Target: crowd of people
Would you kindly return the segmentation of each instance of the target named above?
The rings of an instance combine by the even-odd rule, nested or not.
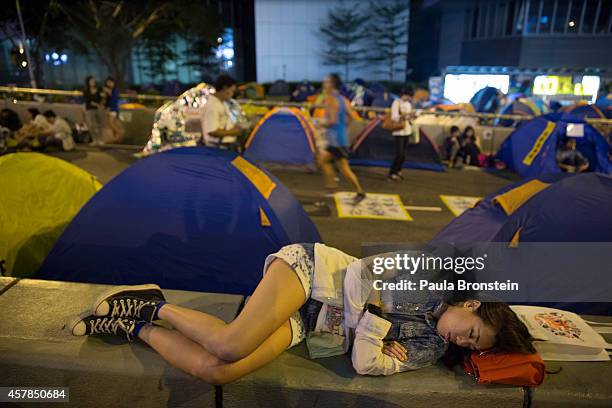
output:
[[[2,110],[2,117],[0,126],[8,130],[4,143],[15,148],[18,151],[44,150],[48,147],[56,147],[62,150],[67,151],[74,149],[75,143],[73,137],[73,132],[71,127],[65,119],[59,116],[52,110],[48,110],[42,113],[36,108],[29,108],[27,111],[29,115],[29,120],[22,124],[20,119],[16,112],[7,108]]]
[[[98,87],[94,76],[87,76],[83,93],[83,99],[87,115],[87,122],[88,128],[91,138],[91,146],[102,146],[108,141],[114,141],[120,139],[124,132],[123,128],[118,118],[119,110],[119,95],[115,80],[111,77],[108,77],[101,88]]]
[[[89,76],[86,81],[86,85],[83,91],[83,99],[86,112],[86,119],[84,123],[70,123],[67,118],[62,117],[52,110],[47,110],[41,113],[38,108],[32,107],[27,109],[28,119],[23,123],[17,112],[9,108],[2,109],[0,116],[0,141],[3,148],[18,151],[44,151],[48,148],[55,148],[65,151],[73,150],[75,146],[75,136],[78,132],[77,127],[84,133],[88,133],[92,146],[99,146],[104,145],[106,141],[117,141],[124,135],[124,129],[119,119],[119,95],[114,78],[108,77],[101,88],[97,86],[94,76]]]

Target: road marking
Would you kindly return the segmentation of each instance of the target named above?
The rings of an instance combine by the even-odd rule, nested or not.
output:
[[[438,212],[442,211],[442,208],[440,207],[417,206],[416,206],[406,206],[404,207],[408,210],[423,211]]]

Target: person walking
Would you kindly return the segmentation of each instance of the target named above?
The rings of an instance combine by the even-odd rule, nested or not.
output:
[[[317,159],[324,175],[325,185],[326,189],[334,189],[337,185],[333,163],[335,163],[340,172],[352,186],[356,192],[354,200],[355,205],[362,201],[366,195],[360,184],[359,180],[350,167],[348,160],[349,156],[349,143],[347,131],[347,118],[350,118],[349,113],[349,109],[344,98],[340,95],[339,91],[342,85],[340,77],[336,74],[329,74],[323,82],[323,91],[326,95],[323,101],[324,116],[322,120],[319,124],[323,131],[325,136],[326,145],[325,149],[318,152]]]
[[[412,99],[414,95],[414,91],[412,87],[408,86],[403,88],[400,93],[400,98],[394,100],[391,106],[391,121],[394,123],[404,124],[399,129],[392,132],[394,139],[396,152],[395,157],[389,170],[388,180],[393,181],[399,181],[403,179],[401,170],[405,161],[407,146],[413,137],[416,144],[418,135],[414,135],[411,119],[413,110],[412,103]]]

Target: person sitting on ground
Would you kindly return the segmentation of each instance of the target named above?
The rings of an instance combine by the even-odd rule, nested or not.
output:
[[[577,143],[575,138],[567,137],[563,142],[561,148],[557,150],[556,159],[559,166],[564,172],[573,173],[580,173],[586,171],[589,167],[589,162],[576,148]]]
[[[49,146],[55,146],[65,151],[73,150],[75,145],[72,135],[72,130],[70,126],[63,118],[58,116],[51,110],[47,110],[43,115],[50,126],[49,130],[39,136],[40,147],[44,149]]]
[[[462,151],[460,154],[464,159],[465,164],[473,166],[480,166],[479,157],[480,153],[480,148],[478,147],[475,132],[473,127],[467,126],[461,138]]]
[[[118,286],[101,295],[86,315],[75,317],[67,327],[75,336],[98,335],[115,335],[132,342],[139,338],[150,346],[172,365],[208,383],[223,384],[236,380],[271,362],[283,352],[305,340],[312,358],[346,354],[352,345],[351,360],[356,373],[372,375],[389,375],[432,365],[445,354],[451,343],[463,348],[479,351],[491,350],[501,352],[535,353],[527,328],[506,303],[494,301],[488,302],[471,299],[460,301],[446,301],[440,292],[421,291],[417,294],[407,291],[374,289],[374,280],[386,282],[401,282],[402,277],[411,278],[410,272],[388,267],[381,275],[376,269],[376,258],[409,255],[411,251],[383,254],[360,260],[331,247],[310,243],[287,245],[265,259],[262,279],[238,316],[229,324],[209,314],[168,303],[158,285]],[[419,270],[419,277],[430,280],[442,277],[441,271]],[[173,330],[152,323],[162,319],[171,325]]]
[[[318,129],[324,134],[325,148],[318,151],[317,156],[318,163],[322,170],[326,189],[331,190],[336,189],[337,183],[333,163],[335,163],[338,169],[355,190],[356,194],[353,201],[355,205],[362,201],[366,196],[357,177],[352,170],[348,162],[349,154],[349,140],[347,132],[347,121],[351,120],[350,107],[346,100],[339,92],[342,86],[341,78],[336,74],[330,74],[323,80],[323,92],[325,96],[323,100],[323,117],[317,123]]]
[[[22,123],[20,119],[18,114],[12,109],[4,108],[0,113],[0,126],[6,128],[12,132],[16,132],[22,127]]]
[[[461,134],[458,126],[451,126],[450,131],[450,136],[446,139],[444,144],[446,155],[448,159],[448,166],[454,168],[457,162],[458,155],[461,149],[460,138]]]
[[[9,144],[12,145],[14,144],[17,150],[31,150],[39,147],[40,145],[38,137],[42,135],[50,130],[50,126],[44,117],[37,108],[29,108],[28,112],[30,116],[30,120],[25,124],[14,134],[13,139]]]
[[[214,83],[215,93],[209,97],[204,110],[203,121],[204,132],[203,137],[203,144],[210,147],[222,147],[226,145],[234,144],[242,133],[242,129],[232,122],[229,109],[225,102],[231,100],[236,90],[236,81],[229,75],[223,74],[218,77]]]

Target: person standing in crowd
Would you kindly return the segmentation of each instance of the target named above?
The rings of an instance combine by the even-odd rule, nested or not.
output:
[[[400,98],[394,100],[391,106],[391,122],[403,124],[402,128],[392,132],[395,142],[396,154],[393,162],[389,170],[388,179],[392,181],[399,181],[403,179],[401,171],[405,160],[406,151],[408,144],[412,138],[416,140],[417,136],[413,134],[411,119],[413,113],[412,100],[414,95],[414,91],[412,87],[403,87],[400,93]]]
[[[84,92],[83,94],[85,107],[87,115],[87,123],[92,139],[91,146],[99,146],[105,144],[102,140],[102,133],[104,126],[106,113],[104,104],[102,101],[102,95],[97,86],[95,78],[91,75],[86,78]]]
[[[106,103],[106,107],[109,111],[109,112],[115,116],[118,116],[119,110],[119,92],[116,86],[114,78],[109,76],[104,83],[103,91],[106,95],[105,101]]]
[[[48,146],[56,146],[61,148],[62,150],[67,151],[73,150],[75,145],[72,136],[72,130],[70,126],[63,118],[56,115],[54,111],[48,109],[43,115],[49,126],[49,130],[42,134],[39,138],[40,144],[43,149]]]
[[[213,147],[221,147],[221,146],[235,143],[242,132],[241,128],[236,125],[232,122],[230,112],[225,102],[229,101],[233,96],[236,90],[236,81],[229,75],[223,74],[218,77],[214,83],[215,93],[209,97],[204,111],[203,136],[203,142],[206,146]]]
[[[339,92],[341,88],[342,84],[340,77],[336,74],[330,74],[323,80],[323,91],[326,95],[323,101],[324,117],[318,124],[323,129],[327,145],[325,150],[319,151],[317,158],[325,179],[325,187],[328,189],[334,189],[337,185],[333,164],[334,160],[339,171],[353,187],[357,193],[354,199],[355,205],[362,201],[366,195],[360,184],[359,180],[350,167],[348,160],[349,156],[349,143],[347,131],[347,119],[350,119],[349,108],[344,98]]]
[[[125,133],[125,129],[119,119],[119,93],[114,78],[109,76],[104,82],[103,93],[105,97],[103,99],[105,103],[105,107],[107,111],[106,118],[107,129],[105,131],[112,134],[108,138],[114,142],[120,141]]]

